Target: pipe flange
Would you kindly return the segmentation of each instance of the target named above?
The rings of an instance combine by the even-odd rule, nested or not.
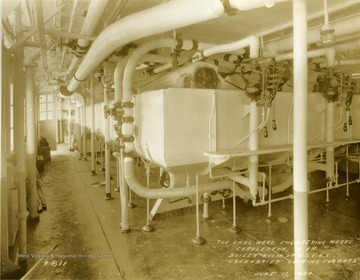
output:
[[[123,108],[133,108],[134,107],[134,103],[130,102],[123,102],[122,105]]]
[[[225,11],[229,16],[233,16],[237,13],[237,9],[232,8],[229,2],[229,0],[221,0],[222,3]]]
[[[76,72],[73,77],[74,77],[75,80],[81,83],[85,81],[87,78],[86,77],[82,80],[81,80],[76,77]]]

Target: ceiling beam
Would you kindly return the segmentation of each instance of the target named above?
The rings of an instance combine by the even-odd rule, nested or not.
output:
[[[24,33],[22,37],[15,42],[9,49],[12,53],[14,51],[25,42],[33,35],[37,32],[37,27],[32,27],[29,32]],[[56,16],[58,12],[62,10],[64,7],[68,5],[68,3],[63,3],[56,8],[56,10],[44,19],[44,25],[48,22],[55,16]]]

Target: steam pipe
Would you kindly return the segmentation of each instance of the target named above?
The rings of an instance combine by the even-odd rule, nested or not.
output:
[[[334,121],[335,111],[335,103],[333,102],[329,102],[327,103],[326,114],[326,142],[330,143],[334,142],[334,127],[335,119]],[[334,170],[334,147],[332,146],[327,146],[326,151],[326,176],[329,180],[334,181],[335,177]]]
[[[29,219],[38,219],[37,204],[37,193],[36,170],[36,138],[35,134],[36,130],[35,125],[35,94],[34,87],[35,89],[34,78],[34,68],[28,65],[25,69],[25,76],[26,98],[26,109],[27,115],[26,115],[27,147],[27,159],[28,177],[29,187],[28,191],[29,211]]]
[[[109,2],[109,0],[103,0],[99,1],[95,0],[92,0],[89,7],[81,32],[82,35],[90,36],[94,34],[96,27],[100,21],[105,9]],[[71,73],[85,53],[87,48],[90,43],[90,41],[86,39],[78,39],[76,53],[73,58],[67,71],[67,73]],[[82,80],[86,79],[86,75]]]
[[[340,36],[355,33],[360,31],[360,25],[354,24],[354,22],[360,22],[360,15],[359,14],[340,21],[331,23],[333,29],[336,30],[336,36]],[[273,53],[278,53],[293,49],[293,42],[295,35],[275,40],[264,44],[264,51],[269,51]],[[311,44],[319,42],[319,26],[315,26],[306,31],[307,39],[306,44]],[[338,51],[338,45],[334,48]],[[347,43],[342,45],[352,44],[351,43]]]
[[[190,0],[173,0],[127,16],[107,27],[97,38],[92,45],[80,66],[75,73],[73,78],[68,86],[68,91],[73,92],[81,82],[86,78],[89,73],[116,49],[132,41],[171,30],[212,19],[217,17],[224,13],[224,8],[221,2],[217,0],[200,0],[196,1]],[[140,19],[143,24],[138,24]],[[156,22],[153,18],[157,18]],[[118,30],[122,30],[121,34]]]
[[[230,6],[239,10],[246,11],[258,8],[263,7],[271,8],[276,3],[286,2],[288,0],[255,0],[249,1],[243,0],[237,1],[239,0],[229,0]]]
[[[263,6],[271,6],[276,2],[282,2],[285,0],[272,0],[274,1],[264,0],[251,1],[237,0],[222,1],[214,0],[200,0],[196,1],[190,0],[173,0],[133,14],[123,18],[107,27],[98,37],[93,43],[91,47],[80,66],[75,73],[67,89],[70,92],[74,92],[80,83],[86,78],[89,73],[116,49],[132,41],[153,35],[213,19],[223,14],[225,9],[234,8],[242,10],[248,10],[257,8]],[[138,24],[140,19],[143,24]],[[122,30],[121,35],[117,30]],[[156,21],[152,20],[157,17]]]
[[[259,56],[259,38],[256,36],[252,35],[244,39],[228,44],[219,45],[206,49],[199,54],[199,53],[194,55],[195,59],[203,57],[207,57],[220,53],[225,53],[232,52],[237,50],[242,49],[248,46],[250,47],[250,58],[258,58]]]
[[[33,0],[33,4],[38,33],[39,35],[39,44],[40,44],[43,67],[46,74],[46,78],[49,79],[49,74],[47,56],[47,49],[45,37],[44,21],[42,4],[41,0]]]
[[[105,189],[106,193],[106,198],[107,200],[111,199],[111,187],[110,176],[110,150],[111,146],[110,137],[110,117],[108,116],[105,121],[105,179],[106,185]],[[110,75],[110,66],[107,62],[104,66],[104,75],[102,79],[103,85],[104,102],[104,106],[109,107],[109,101],[108,92],[110,85],[111,78]]]
[[[25,156],[26,152],[25,150],[24,119],[24,83],[23,60],[24,57],[23,52],[23,48],[20,48],[15,51],[15,69],[14,96],[15,96],[13,105],[14,111],[14,153],[16,156],[16,175],[18,187],[18,210],[16,216],[18,220],[18,238],[19,254],[27,254],[27,226],[26,221],[28,214],[26,207],[26,184],[25,171],[26,167],[25,164],[26,160]],[[26,264],[26,258],[22,264]],[[16,16],[20,16],[18,12]]]
[[[293,147],[294,167],[293,171],[294,181],[294,244],[294,252],[296,252],[294,259],[294,267],[295,279],[303,280],[308,278],[307,251],[307,245],[302,242],[308,239],[308,192],[307,169],[307,120],[303,117],[307,115],[307,87],[308,85],[307,45],[309,41],[307,27],[307,0],[293,0],[293,23],[294,21],[293,31],[294,37],[290,44],[294,46],[294,78],[294,82],[293,129]],[[317,41],[318,39],[318,30],[317,33]]]
[[[250,135],[249,139],[250,151],[254,151],[258,150],[258,131],[256,131],[256,129],[258,125],[258,113],[257,102],[253,99],[250,104],[250,125],[249,129],[250,131],[254,131],[255,129],[255,132]],[[258,166],[258,155],[250,155],[249,158],[249,183],[250,183],[249,187],[251,195],[255,198],[257,194],[258,178],[257,180]]]
[[[148,189],[140,183],[138,181],[135,175],[134,166],[134,159],[130,157],[126,157],[124,160],[124,166],[125,178],[130,188],[137,194],[142,197],[152,199],[164,198],[168,198],[185,197],[195,195],[196,191],[196,186],[189,186],[172,188],[162,189],[164,188]],[[214,182],[199,185],[199,192],[201,193],[210,192],[223,189],[232,189],[231,181],[225,180]]]
[[[334,66],[338,66],[353,65],[360,65],[360,59],[350,59],[346,60],[337,60],[334,62]],[[323,68],[330,67],[327,62],[321,62],[319,65],[320,68]]]
[[[323,48],[325,49],[320,49],[309,51],[307,53],[307,57],[310,58],[314,58],[322,56],[326,56],[327,60],[327,63],[328,67],[332,67],[335,66],[335,49],[333,48]],[[293,53],[288,53],[280,55],[275,57],[275,61],[280,62],[278,61],[292,60],[294,57],[294,53],[292,52]]]
[[[91,164],[92,176],[96,175],[95,152],[96,154],[95,147],[95,92],[94,79],[93,75],[90,75],[90,96],[91,116]]]

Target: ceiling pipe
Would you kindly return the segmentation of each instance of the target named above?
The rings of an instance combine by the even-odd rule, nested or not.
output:
[[[242,1],[232,0],[227,1],[229,2],[231,7],[239,10],[246,11],[258,8],[265,7],[270,8],[274,6],[275,4],[276,3],[285,2],[288,0],[256,0],[248,1],[244,0]]]
[[[87,75],[115,50],[120,47],[135,40],[183,27],[213,19],[218,17],[226,11],[230,14],[234,8],[248,10],[268,5],[269,1],[265,0],[248,1],[242,0],[229,0],[225,1],[213,0],[200,0],[196,1],[190,0],[173,0],[127,16],[107,27],[97,38],[88,52],[80,66],[75,73],[66,90],[72,93],[80,83],[86,79]],[[278,1],[270,1],[274,3]]]
[[[336,52],[334,48],[323,48],[325,49],[320,49],[309,51],[307,53],[307,57],[310,58],[314,58],[322,56],[326,56],[327,60],[327,63],[328,67],[332,67],[335,66],[335,56]],[[288,53],[275,57],[275,61],[279,62],[281,61],[290,60],[294,59],[294,53],[292,52],[290,53]]]
[[[360,22],[360,16],[358,13],[357,15],[332,23],[332,27],[335,31],[335,34],[337,37],[350,34],[357,32],[360,32],[360,25],[353,23],[356,22]],[[264,44],[264,51],[270,52],[275,54],[293,49],[293,36],[289,36],[287,37],[268,42]],[[320,42],[320,37],[319,26],[314,26],[316,27],[309,28],[307,32],[307,44],[311,44],[315,43]]]
[[[89,7],[83,26],[81,32],[82,35],[91,36],[95,33],[95,30],[100,21],[105,10],[110,0],[102,0],[100,1],[96,0],[92,0]],[[70,74],[74,70],[78,63],[82,58],[86,51],[91,41],[84,39],[78,39],[76,50],[76,52],[67,71]]]
[[[47,49],[45,37],[44,20],[43,13],[42,0],[33,0],[33,4],[35,15],[36,24],[39,37],[39,43],[40,47],[43,66],[43,68],[46,74],[46,79],[49,80],[49,74],[47,56]]]
[[[251,58],[258,58],[259,56],[259,38],[253,35],[246,38],[232,43],[219,45],[206,49],[203,51],[197,53],[193,56],[193,60],[198,61],[196,60],[201,60],[206,57],[221,53],[227,53],[239,50],[249,46],[250,51],[249,56]]]
[[[68,29],[68,33],[70,33],[72,28],[75,17],[75,14],[76,8],[78,4],[78,0],[75,0],[73,4],[72,10],[71,12],[69,25]],[[62,54],[62,57],[60,65],[60,69],[62,68],[63,62],[65,57],[66,49],[65,47]],[[70,42],[69,41],[69,37],[66,38],[66,43]]]
[[[343,66],[356,65],[360,65],[360,59],[351,59],[347,60],[337,60],[334,62],[334,66]],[[320,68],[324,68],[329,67],[327,62],[321,62],[319,65]]]

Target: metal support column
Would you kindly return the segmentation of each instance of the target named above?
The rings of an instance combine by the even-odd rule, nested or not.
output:
[[[293,153],[294,161],[294,231],[294,279],[308,279],[307,273],[308,269],[307,260],[307,246],[305,241],[308,240],[308,196],[307,163],[307,89],[308,85],[307,44],[307,0],[293,0],[293,20],[294,24],[293,28],[294,64],[293,68],[294,84],[294,112],[293,125],[294,129],[293,136],[293,143],[294,149]]]
[[[25,87],[24,84],[24,79],[23,62],[24,58],[23,49],[19,48],[15,53],[15,72],[14,95],[14,152],[16,159],[16,179],[18,187],[18,210],[17,214],[18,224],[18,238],[19,254],[27,254],[27,228],[26,221],[28,214],[26,206],[26,187],[25,164],[26,159],[24,127],[24,108],[25,97],[24,92]],[[22,259],[23,261],[20,265],[26,265],[26,259]]]
[[[91,74],[90,76],[90,92],[91,98],[90,96],[91,108],[91,171],[91,175],[94,176],[96,175],[95,155],[96,151],[95,150],[95,97],[94,82],[94,78]]]
[[[36,168],[36,159],[37,149],[36,142],[35,109],[35,95],[34,72],[34,66],[25,66],[25,76],[26,98],[26,107],[27,117],[26,121],[27,127],[27,157],[28,179],[28,200],[29,218],[32,220],[38,220],[39,218],[37,206],[37,191]]]

